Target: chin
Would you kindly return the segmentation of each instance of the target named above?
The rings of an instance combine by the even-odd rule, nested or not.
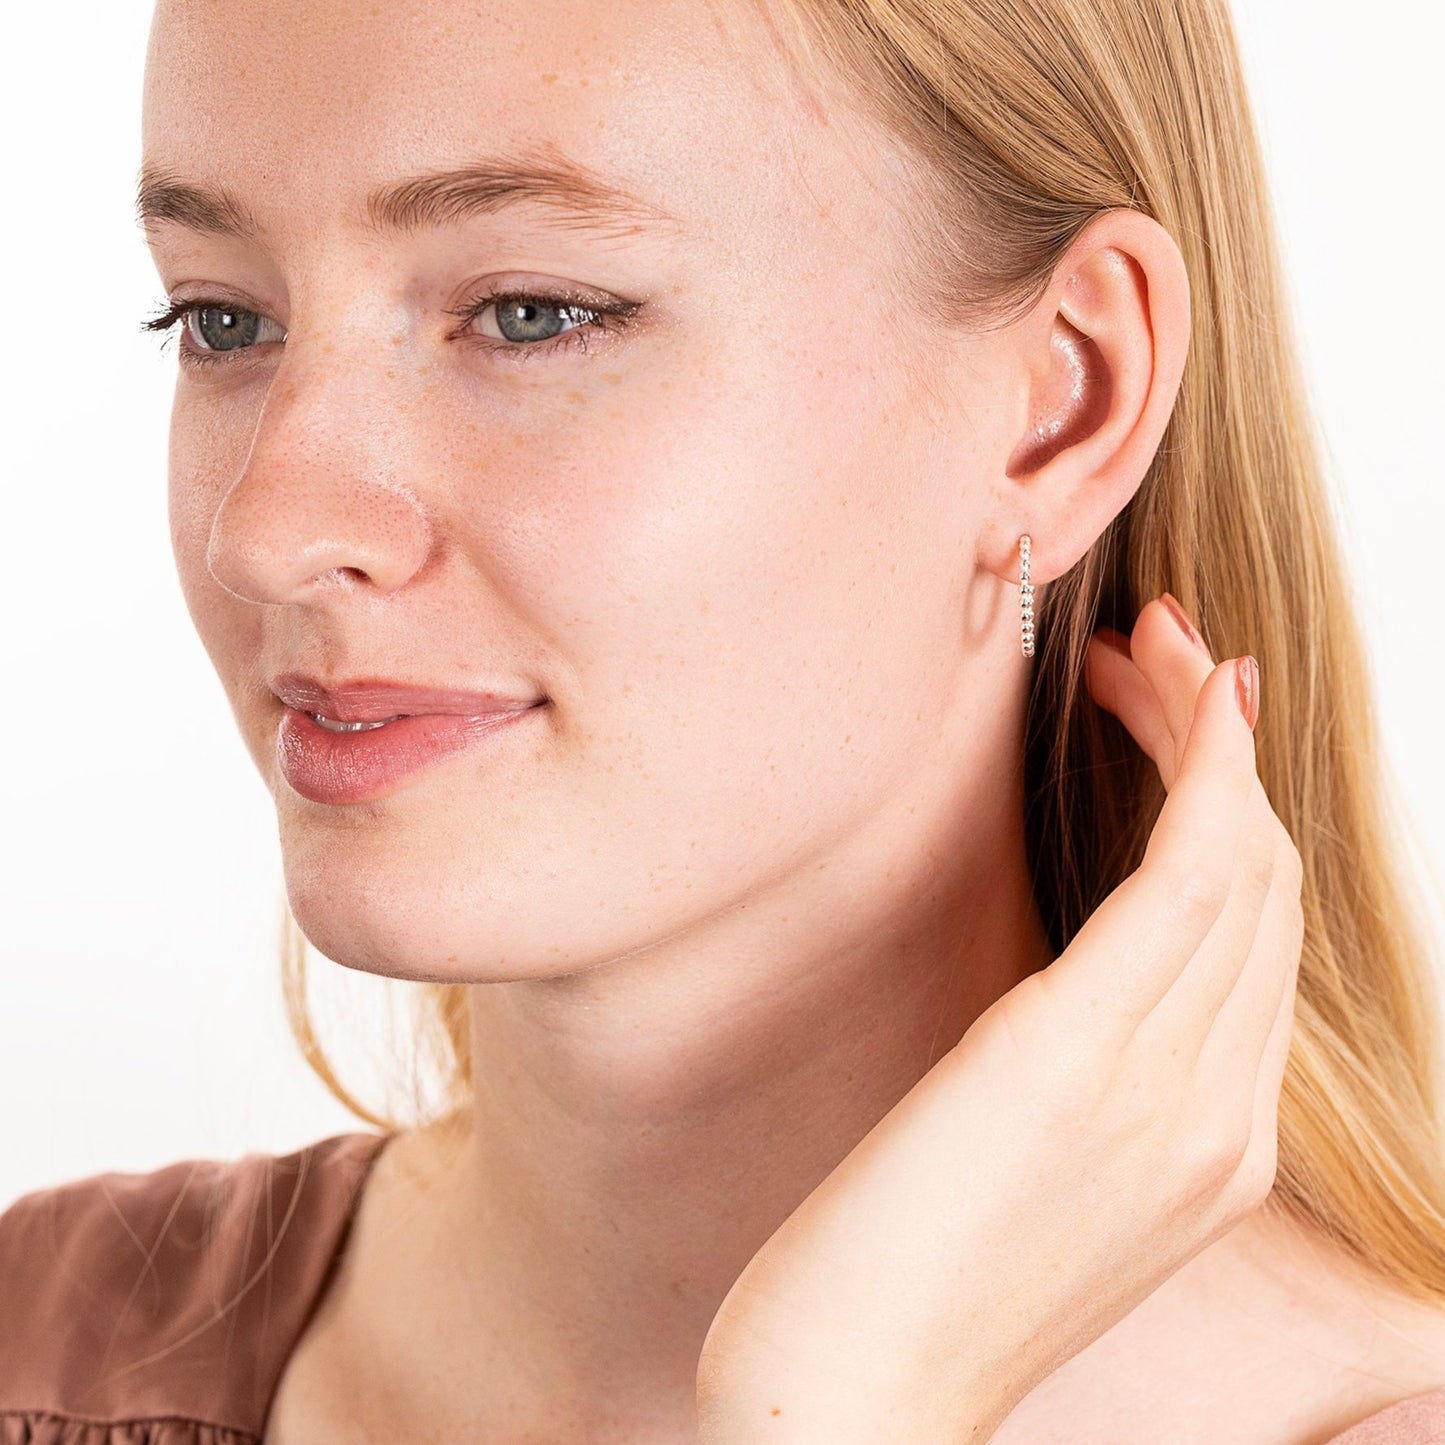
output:
[[[333,829],[300,826],[282,828],[282,850],[287,898],[299,928],[315,950],[341,966],[376,975],[419,982],[482,983],[561,977],[578,973],[636,946],[636,937],[605,938],[596,928],[584,934],[576,920],[598,914],[597,902],[562,875],[550,876],[497,859],[481,862],[485,847],[470,848],[456,833],[429,832],[428,847],[394,830],[386,838],[369,831],[348,836]]]
[[[310,945],[322,955],[343,967],[374,975],[419,982],[460,983],[502,981],[535,975],[518,963],[519,954],[509,949],[504,930],[486,929],[486,914],[480,909],[469,919],[453,916],[465,910],[440,910],[430,893],[418,897],[396,876],[379,879],[354,871],[343,877],[337,869],[296,868],[288,857],[286,869],[286,890],[291,912]]]

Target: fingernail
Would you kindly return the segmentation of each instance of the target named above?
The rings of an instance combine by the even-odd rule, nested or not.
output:
[[[1251,655],[1235,659],[1236,687],[1236,697],[1239,708],[1249,727],[1253,730],[1257,720],[1259,693],[1259,672],[1257,660]]]
[[[1196,630],[1176,600],[1168,591],[1161,594],[1161,599],[1183,633],[1199,650],[1207,655],[1208,651],[1201,636]]]

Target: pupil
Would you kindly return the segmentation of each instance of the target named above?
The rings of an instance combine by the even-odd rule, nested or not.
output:
[[[235,349],[253,344],[259,327],[259,317],[254,313],[238,309],[202,307],[196,314],[196,327],[207,348],[219,351]]]

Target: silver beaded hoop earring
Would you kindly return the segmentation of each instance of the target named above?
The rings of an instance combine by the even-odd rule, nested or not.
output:
[[[1022,653],[1025,658],[1034,657],[1034,623],[1033,588],[1030,578],[1031,538],[1027,533],[1019,537],[1020,565],[1020,590]]]

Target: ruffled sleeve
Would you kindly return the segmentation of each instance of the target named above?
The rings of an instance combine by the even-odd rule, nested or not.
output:
[[[0,1414],[0,1445],[255,1445],[260,1438],[251,1432],[237,1431],[187,1419],[98,1422],[31,1412]]]
[[[1445,1387],[1395,1403],[1370,1416],[1328,1441],[1325,1445],[1445,1445]]]
[[[260,1445],[267,1410],[285,1364],[338,1261],[365,1175],[389,1135],[351,1133],[329,1137],[287,1156],[252,1153],[236,1160],[187,1160],[147,1173],[105,1173],[25,1195],[0,1216],[0,1445]]]

